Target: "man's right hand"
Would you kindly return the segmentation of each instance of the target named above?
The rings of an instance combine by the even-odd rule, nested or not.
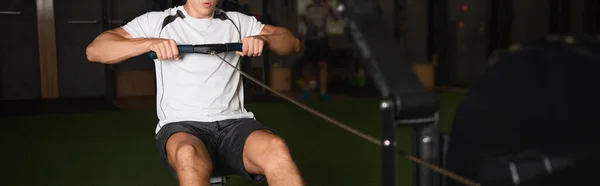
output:
[[[181,56],[178,49],[177,45],[175,41],[171,39],[153,38],[149,39],[148,40],[149,44],[149,49],[150,51],[154,51],[157,55],[157,59],[162,60],[178,60]]]

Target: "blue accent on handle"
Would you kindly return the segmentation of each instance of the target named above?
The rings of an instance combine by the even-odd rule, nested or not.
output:
[[[178,45],[178,49],[180,53],[194,53],[194,45]]]
[[[153,60],[158,58],[156,53],[152,51],[148,53],[149,57]]]
[[[237,51],[241,52],[243,48],[243,47],[242,43],[226,43],[225,46],[226,46],[226,50],[229,51]]]

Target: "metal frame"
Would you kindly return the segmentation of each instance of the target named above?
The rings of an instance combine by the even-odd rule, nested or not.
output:
[[[262,56],[263,58],[263,79],[266,84],[270,86],[270,82],[271,70],[271,55],[270,53]],[[265,24],[272,24],[272,18],[269,13],[271,5],[269,0],[262,0],[262,9],[261,22]],[[265,89],[263,89],[263,94],[265,95],[269,95],[269,92]]]
[[[211,186],[226,186],[226,182],[228,179],[228,177],[226,176],[213,176],[215,177],[211,177],[210,180]]]
[[[106,95],[105,95],[107,103],[111,105],[115,105],[116,103],[117,90],[116,89],[116,66],[115,64],[112,64],[108,65],[104,65],[105,73],[105,87]],[[102,5],[102,19],[101,17],[102,30],[105,31],[111,29],[110,21],[111,19],[110,4],[110,0],[103,0],[101,1]]]
[[[392,98],[386,98],[381,102],[382,130],[382,182],[384,186],[396,186],[398,182],[397,176],[398,172],[397,167],[397,128],[404,127],[412,127],[414,140],[413,143],[413,155],[433,164],[440,165],[443,156],[442,149],[442,144],[440,132],[438,128],[438,114],[436,113],[429,117],[416,118],[407,118],[403,119],[397,117],[398,110],[396,109],[400,104]],[[442,177],[431,170],[413,163],[413,186],[437,186],[442,185]]]
[[[397,154],[397,131],[396,126],[394,120],[396,114],[393,108],[394,104],[394,99],[388,98],[382,101],[380,106],[381,110],[382,130],[382,139],[383,143],[382,150],[382,182],[384,186],[394,186],[398,185],[397,174],[398,174],[397,157],[396,152]]]
[[[380,2],[376,0],[340,0],[338,11],[342,14],[347,23],[349,32],[359,47],[366,62],[366,68],[383,98],[380,106],[382,123],[382,185],[387,186],[396,186],[398,182],[397,173],[397,127],[412,127],[415,137],[413,154],[428,162],[439,165],[441,161],[440,154],[440,135],[438,129],[437,101],[434,93],[425,89],[412,70],[412,64],[406,62],[404,58],[404,50],[401,44],[396,43],[393,31],[386,28],[382,18]],[[436,174],[431,170],[414,164],[413,185],[418,186],[432,186],[441,184],[440,175]],[[404,4],[404,0],[397,0],[396,7],[400,7]]]

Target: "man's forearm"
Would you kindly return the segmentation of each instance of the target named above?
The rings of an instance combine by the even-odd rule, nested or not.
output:
[[[112,31],[106,31],[97,37],[86,49],[86,53],[88,60],[94,62],[98,62],[108,64],[113,64],[118,63],[125,60],[142,54],[149,51],[149,43],[144,39],[129,39],[121,36],[117,34]]]
[[[265,35],[265,39],[267,43],[268,48],[278,55],[288,55],[294,52],[296,52],[300,51],[301,46],[300,44],[300,40],[293,35],[289,30],[281,27],[277,27],[275,31],[274,31],[272,35]]]

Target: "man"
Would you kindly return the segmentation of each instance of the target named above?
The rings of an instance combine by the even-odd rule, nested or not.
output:
[[[157,146],[163,159],[178,179],[181,186],[196,185],[208,186],[211,175],[238,174],[259,183],[265,180],[271,185],[305,185],[283,139],[276,135],[274,131],[256,121],[252,113],[244,109],[243,88],[240,74],[224,62],[238,66],[239,56],[260,56],[264,46],[268,48],[277,55],[286,55],[300,50],[300,42],[286,29],[260,23],[253,17],[236,12],[221,12],[214,9],[219,0],[188,0],[184,5],[170,8],[162,12],[151,12],[141,15],[122,27],[102,33],[89,45],[86,52],[89,60],[105,64],[114,64],[151,51],[156,52],[158,58],[155,62],[157,82],[157,113],[159,120],[156,130]],[[219,54],[226,62],[216,56],[199,54],[180,54],[177,44],[198,44],[243,42],[243,51],[236,54],[231,53]],[[166,16],[178,15],[172,22],[162,27]],[[230,19],[223,20],[218,19],[223,13]]]
[[[328,100],[329,96],[327,90],[328,79],[327,66],[327,57],[329,49],[329,46],[327,30],[327,21],[330,17],[336,20],[338,19],[333,12],[333,10],[325,0],[313,0],[313,3],[307,6],[304,14],[301,18],[300,35],[304,36],[306,48],[305,54],[310,66],[314,66],[318,64],[319,70],[318,74],[320,87],[320,100]],[[306,80],[307,82],[304,86],[304,98],[308,100],[310,90],[316,84],[314,75],[309,75]]]

